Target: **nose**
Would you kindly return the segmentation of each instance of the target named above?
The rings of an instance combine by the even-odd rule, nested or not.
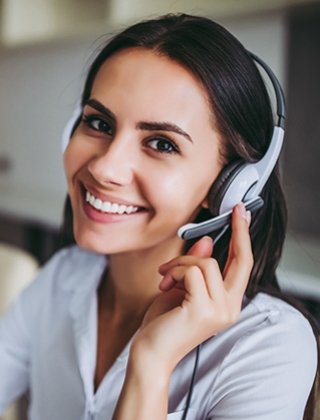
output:
[[[93,178],[102,185],[111,185],[124,186],[128,185],[132,182],[134,170],[136,155],[133,145],[132,139],[118,138],[116,137],[111,140],[107,147],[103,147],[91,160],[88,165],[88,169]]]

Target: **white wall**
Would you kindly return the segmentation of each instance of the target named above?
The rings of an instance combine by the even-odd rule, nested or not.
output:
[[[65,191],[65,186],[62,163],[60,137],[65,123],[72,111],[75,102],[81,91],[83,74],[90,56],[92,41],[78,41],[5,50],[0,51],[0,128],[0,155],[8,156],[12,162],[12,168],[9,173],[0,175],[0,208],[21,207],[12,209],[13,213],[29,216],[31,212],[35,212],[37,218],[42,218],[48,222],[57,223],[60,215],[59,211]]]
[[[246,48],[255,53],[268,63],[279,79],[282,84],[285,84],[285,69],[286,47],[286,38],[287,32],[285,16],[279,12],[277,13],[269,14],[262,16],[258,16],[247,18],[234,19],[234,20],[221,21],[235,36],[239,38]]]

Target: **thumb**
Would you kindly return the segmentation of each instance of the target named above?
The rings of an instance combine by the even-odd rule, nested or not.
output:
[[[213,242],[212,238],[208,236],[205,236],[192,245],[192,247],[188,250],[187,255],[190,255],[205,258],[211,257],[213,249]]]

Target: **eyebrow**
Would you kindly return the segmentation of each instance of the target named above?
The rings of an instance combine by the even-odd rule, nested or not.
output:
[[[141,130],[154,131],[160,131],[173,132],[182,136],[192,143],[193,143],[191,136],[175,124],[168,122],[142,122],[137,123],[136,128]],[[94,99],[89,99],[85,104],[95,109],[101,113],[111,118],[116,122],[116,117],[111,111],[98,101]]]
[[[173,132],[177,134],[181,135],[191,142],[192,144],[193,142],[191,136],[188,134],[175,124],[167,122],[140,122],[137,124],[137,128],[142,130],[157,131],[162,131]]]
[[[116,121],[116,118],[114,114],[107,108],[98,101],[94,99],[90,99],[85,102],[84,106],[88,105],[89,106],[95,109],[104,115],[109,117]]]

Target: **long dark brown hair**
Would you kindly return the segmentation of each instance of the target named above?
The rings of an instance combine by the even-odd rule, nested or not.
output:
[[[82,95],[82,106],[89,99],[93,83],[102,64],[112,55],[120,50],[139,47],[153,50],[177,62],[190,71],[204,85],[211,103],[212,112],[222,139],[221,155],[225,164],[240,160],[250,163],[261,158],[267,150],[273,131],[273,119],[269,96],[262,78],[251,56],[241,43],[223,27],[207,18],[179,14],[165,16],[133,25],[111,39],[101,50],[90,67]],[[316,336],[318,336],[316,325],[298,302],[284,295],[281,291],[276,278],[276,271],[281,255],[285,237],[287,218],[285,199],[279,180],[279,172],[276,166],[261,194],[265,204],[254,216],[250,229],[255,263],[250,278],[246,293],[249,298],[253,298],[260,291],[282,298],[300,309],[309,319]],[[213,256],[219,263],[222,271],[226,261],[230,236],[228,230],[215,247]],[[67,244],[73,242],[72,227],[72,212],[69,198],[66,200],[64,231]],[[306,407],[304,419],[311,420],[314,416],[316,383],[314,385]],[[209,210],[202,210],[197,217],[198,221],[211,217]],[[187,242],[186,249],[192,244]]]

